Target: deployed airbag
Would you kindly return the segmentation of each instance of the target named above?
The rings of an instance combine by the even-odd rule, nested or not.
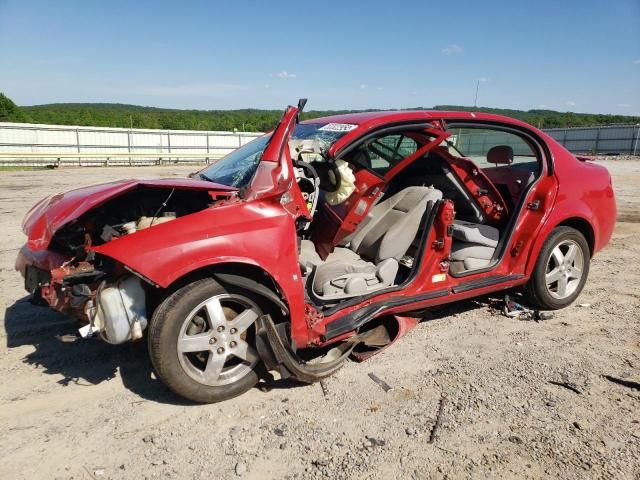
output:
[[[342,160],[336,160],[335,163],[340,174],[341,179],[337,189],[335,191],[327,193],[325,198],[330,205],[337,205],[348,199],[355,189],[355,176],[353,172],[346,162]]]

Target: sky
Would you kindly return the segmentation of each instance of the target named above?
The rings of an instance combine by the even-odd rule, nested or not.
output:
[[[282,108],[306,96],[309,110],[429,107],[438,104],[472,105],[478,85],[478,106],[640,115],[640,0],[500,0],[439,2],[419,1],[276,1],[64,1],[0,0],[0,90],[20,105],[62,102],[113,102],[162,107],[207,109]]]

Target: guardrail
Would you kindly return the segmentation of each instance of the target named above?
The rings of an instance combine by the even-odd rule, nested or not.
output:
[[[176,163],[206,163],[217,159],[262,135],[257,132],[165,130],[29,124],[0,122],[0,165],[50,166],[63,165],[143,165],[167,162]]]
[[[0,166],[50,167],[69,166],[116,166],[182,164],[208,164],[223,157],[226,153],[188,153],[184,152],[162,153],[94,153],[84,152],[80,153],[58,152],[29,152],[25,153],[11,152],[0,152]]]
[[[573,153],[592,154],[608,154],[621,155],[625,154],[636,155],[640,154],[640,124],[634,125],[619,125],[584,127],[562,128],[545,129],[544,131]]]

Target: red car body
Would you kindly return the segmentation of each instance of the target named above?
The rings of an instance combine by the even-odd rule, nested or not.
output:
[[[50,249],[51,240],[58,230],[101,204],[134,188],[148,187],[206,192],[215,202],[213,206],[99,245],[87,244],[85,249],[113,260],[119,265],[143,279],[157,291],[166,291],[198,272],[225,265],[232,270],[244,265],[270,279],[278,296],[288,311],[292,348],[331,344],[351,336],[366,322],[385,315],[397,315],[525,284],[529,280],[545,240],[556,226],[567,225],[579,230],[588,241],[591,256],[603,248],[611,237],[615,222],[616,209],[611,179],[606,169],[592,162],[578,159],[545,133],[523,122],[502,116],[473,112],[413,111],[356,113],[312,120],[303,123],[333,123],[355,126],[331,145],[328,156],[335,158],[347,147],[370,133],[390,126],[423,124],[433,139],[425,151],[438,145],[452,134],[446,130],[452,124],[497,126],[525,134],[536,141],[542,150],[541,172],[535,185],[528,191],[501,261],[491,270],[457,276],[447,274],[446,263],[451,241],[447,234],[447,226],[453,219],[453,208],[441,207],[426,241],[427,251],[411,280],[403,286],[322,311],[306,298],[298,258],[296,218],[310,216],[293,178],[291,153],[286,145],[296,124],[298,109],[290,107],[272,134],[248,191],[241,199],[235,188],[195,179],[138,181],[131,180],[94,186],[52,196],[35,205],[24,219],[24,230],[29,239],[18,255],[17,268],[27,277],[27,265],[52,273],[52,281],[38,284],[41,295],[54,307],[68,312],[70,307],[56,281],[73,271],[68,257]],[[319,255],[327,255],[343,237],[354,231],[366,212],[355,213],[357,202],[364,200],[368,210],[395,175],[417,159],[410,155],[380,178],[363,169],[356,173],[356,190],[345,203],[342,216],[334,215],[332,227],[315,235]],[[485,196],[497,195],[494,186],[483,175],[476,178]]]

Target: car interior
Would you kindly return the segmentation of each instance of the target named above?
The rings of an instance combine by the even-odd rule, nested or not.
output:
[[[319,219],[328,218],[326,210],[334,217],[346,215],[339,206],[329,205],[322,187],[317,194],[317,210],[325,214],[316,216],[308,231],[300,235],[299,264],[307,286],[307,294],[319,304],[335,304],[342,300],[365,295],[403,283],[410,275],[419,255],[429,220],[436,212],[442,199],[452,200],[455,208],[455,221],[450,231],[452,242],[449,264],[449,274],[457,276],[492,267],[499,259],[501,241],[508,238],[511,217],[516,214],[523,195],[538,177],[540,156],[531,144],[512,133],[496,137],[496,130],[474,130],[468,127],[465,132],[458,131],[448,139],[408,165],[385,183],[386,187],[354,232],[342,239],[326,257],[322,258],[310,232],[328,227]],[[383,178],[396,164],[434,138],[417,131],[400,131],[366,140],[340,157],[357,176],[362,169]],[[331,171],[315,163],[317,172]],[[471,154],[465,154],[459,150],[465,146]],[[482,141],[482,148],[471,148]],[[317,184],[326,185],[321,179]]]

